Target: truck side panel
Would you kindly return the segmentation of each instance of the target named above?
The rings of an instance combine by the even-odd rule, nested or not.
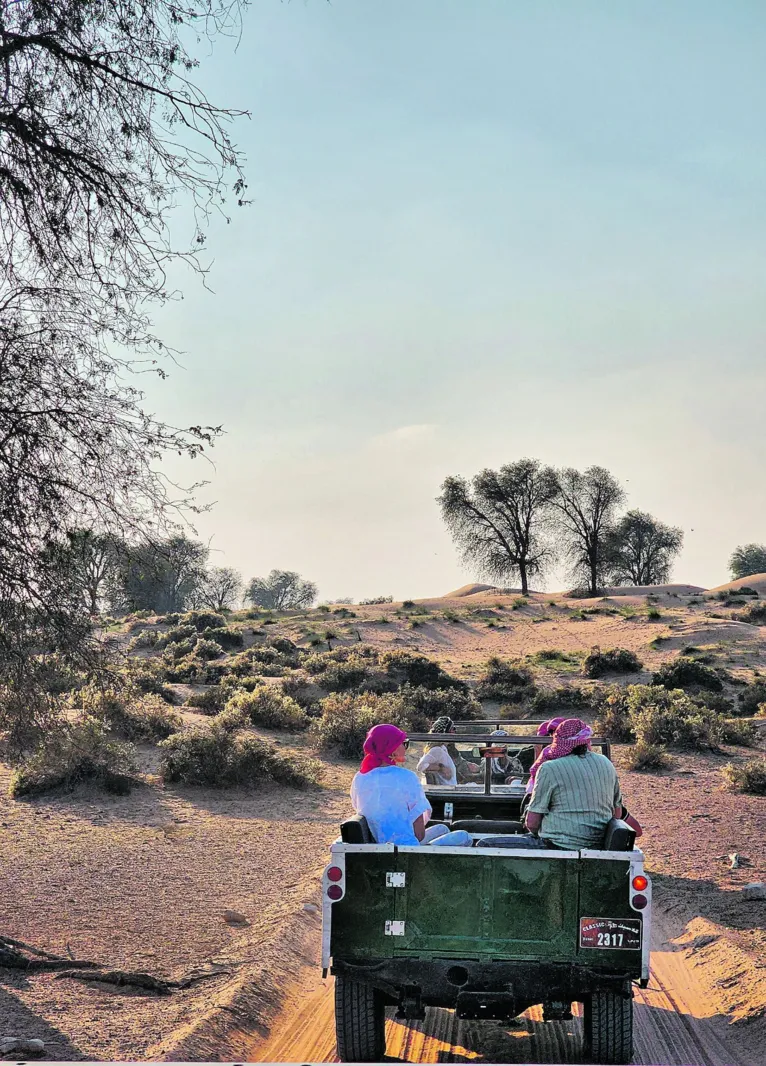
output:
[[[631,923],[639,922],[643,933],[643,915],[630,906],[630,880],[633,869],[630,856],[626,855],[625,859],[583,858],[580,863],[580,889],[579,918],[606,918],[618,921],[624,919]],[[635,950],[579,947],[578,939],[578,960],[587,965],[623,966],[637,972],[640,965],[641,949]]]

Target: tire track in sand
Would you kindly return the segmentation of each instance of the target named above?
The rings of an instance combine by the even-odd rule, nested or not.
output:
[[[635,989],[634,1062],[637,1066],[661,1063],[671,1066],[752,1066],[753,1058],[742,1047],[695,974],[686,955],[667,940],[658,914],[652,956],[652,978],[647,990]],[[457,1019],[452,1011],[428,1008],[424,1021],[408,1023],[394,1020],[392,1007],[387,1013],[386,1036],[386,1060],[419,1063],[467,1062],[524,1063],[582,1063],[582,1025],[578,1007],[572,1021],[543,1023],[540,1007],[531,1008],[513,1024]],[[323,980],[315,973],[309,973],[304,984],[296,989],[266,1038],[251,1044],[250,1062],[338,1062],[335,1046],[333,979]]]

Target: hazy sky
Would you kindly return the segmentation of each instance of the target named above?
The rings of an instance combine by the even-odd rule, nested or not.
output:
[[[766,539],[766,438],[764,431],[766,268],[766,10],[761,0],[624,0],[620,2],[493,0],[255,0],[237,53],[221,43],[199,77],[214,100],[253,112],[235,130],[247,158],[252,204],[210,233],[212,295],[184,278],[186,299],[157,316],[162,335],[187,353],[167,383],[149,386],[149,405],[171,421],[223,423],[227,434],[213,452],[215,467],[179,471],[186,479],[205,474],[212,481],[202,498],[218,502],[197,528],[214,549],[213,560],[252,575],[277,567],[296,569],[318,582],[323,597],[393,594],[395,598],[439,595],[476,577],[461,568],[433,501],[444,477],[531,456],[558,465],[604,464],[626,483],[630,502],[687,531],[675,579],[710,586],[727,580],[727,556],[737,543]],[[178,213],[177,236],[185,240],[187,218]]]

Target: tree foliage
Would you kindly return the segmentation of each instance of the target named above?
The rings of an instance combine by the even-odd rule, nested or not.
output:
[[[593,466],[582,472],[570,467],[557,472],[557,491],[552,502],[558,514],[558,524],[575,579],[583,581],[594,595],[606,579],[609,563],[608,542],[616,511],[624,500],[624,491],[612,474],[603,467]]]
[[[203,576],[197,598],[200,606],[207,607],[216,612],[236,608],[241,601],[244,584],[242,577],[238,571],[229,567],[214,567],[207,571]]]
[[[530,577],[541,574],[554,555],[548,535],[550,507],[558,489],[554,471],[535,460],[526,458],[502,467],[497,471],[484,469],[469,482],[459,476],[447,477],[438,500],[444,521],[465,562],[474,565],[480,574],[494,580],[520,579],[522,591],[527,592]]]
[[[160,542],[148,542],[135,546],[123,545],[117,554],[117,563],[110,590],[110,604],[113,610],[148,610],[160,614],[182,611],[194,605],[198,597],[198,591],[205,581],[208,550],[206,546],[179,533]]]
[[[683,543],[682,529],[666,525],[648,513],[633,509],[623,516],[609,532],[606,545],[610,581],[617,585],[628,585],[645,586],[663,584],[669,580],[674,560],[680,551]]]
[[[317,586],[312,582],[304,579],[296,572],[273,569],[266,578],[251,578],[245,592],[245,600],[254,606],[275,610],[306,608],[312,605],[317,595]]]
[[[50,706],[38,668],[49,651],[92,665],[103,659],[87,618],[97,592],[85,603],[71,564],[80,549],[91,567],[97,541],[68,538],[69,530],[93,530],[92,537],[136,543],[167,538],[192,502],[192,490],[180,490],[160,474],[159,463],[169,451],[195,457],[215,438],[215,428],[175,428],[146,413],[130,371],[160,368],[166,348],[151,332],[150,309],[173,296],[167,272],[179,260],[201,270],[197,256],[210,211],[222,208],[229,191],[241,203],[244,189],[238,154],[228,132],[236,113],[212,105],[192,80],[197,61],[190,49],[205,51],[214,36],[238,33],[238,2],[203,0],[192,8],[162,0],[0,0],[0,557],[0,730],[13,714],[44,720]],[[170,242],[169,213],[179,196],[194,207],[189,239],[182,247]]]
[[[750,543],[736,548],[729,561],[729,568],[733,579],[737,579],[760,574],[766,574],[766,545],[762,544]]]

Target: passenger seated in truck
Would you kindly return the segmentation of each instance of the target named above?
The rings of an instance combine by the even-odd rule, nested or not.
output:
[[[495,784],[509,783],[524,774],[524,767],[517,757],[510,755],[506,754],[491,758],[491,781]],[[504,729],[500,728],[494,731],[489,735],[507,737],[511,735]]]
[[[458,781],[465,781],[480,773],[480,765],[466,761],[453,743],[427,745],[423,756],[417,764],[417,771],[426,775],[426,779],[429,784],[442,785],[457,785]],[[456,729],[453,721],[449,716],[445,715],[436,719],[428,732],[435,734],[456,734]]]
[[[622,811],[622,795],[615,768],[606,756],[592,751],[590,747],[591,728],[579,719],[567,719],[556,728],[547,756],[538,759],[532,796],[526,815],[527,828],[548,846],[568,850],[600,847],[608,823],[613,817],[620,818]]]
[[[447,826],[441,825],[425,828],[432,811],[416,773],[404,767],[408,740],[405,732],[390,723],[373,726],[364,743],[365,756],[351,786],[351,798],[356,813],[365,817],[373,837],[378,844],[391,843],[399,845],[471,846],[472,836],[464,830],[450,832]]]

